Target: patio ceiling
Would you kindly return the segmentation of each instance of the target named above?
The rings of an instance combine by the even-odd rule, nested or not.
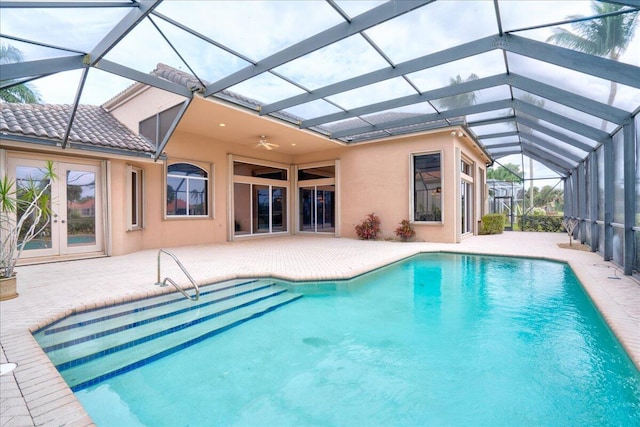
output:
[[[559,28],[574,32],[576,25],[636,16],[640,6],[639,0],[545,2],[497,0],[464,1],[438,0],[375,2],[336,1],[250,2],[141,0],[39,1],[3,1],[0,5],[0,43],[18,48],[24,57],[17,62],[0,64],[3,89],[22,82],[37,85],[46,100],[45,87],[71,82],[64,104],[103,103],[136,80],[189,99],[195,96],[210,97],[241,105],[261,116],[269,116],[347,144],[461,124],[466,126],[494,159],[520,153],[538,161],[565,178],[589,155],[640,112],[640,38],[637,33],[617,61],[553,44],[547,40]],[[150,74],[159,62],[194,75],[204,89],[193,91]],[[617,11],[594,15],[592,4],[602,6],[617,5]],[[610,100],[611,84],[617,85],[617,95]],[[102,91],[108,97],[95,101]],[[249,104],[241,102],[243,98],[255,101]],[[75,116],[69,116],[69,129]]]

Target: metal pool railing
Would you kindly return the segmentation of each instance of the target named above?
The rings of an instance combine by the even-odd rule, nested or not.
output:
[[[167,286],[167,282],[171,283],[172,285],[188,299],[193,301],[197,301],[199,299],[200,293],[199,287],[195,281],[177,257],[172,253],[163,249],[159,249],[157,257],[157,282],[154,284],[163,287]],[[196,292],[194,296],[189,295],[188,293],[173,280],[169,277],[165,277],[161,282],[161,254],[163,253],[169,255],[177,264],[189,280],[193,286]]]

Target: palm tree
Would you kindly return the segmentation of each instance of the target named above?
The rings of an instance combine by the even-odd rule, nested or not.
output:
[[[476,92],[467,92],[439,99],[435,101],[439,108],[443,110],[450,110],[473,105],[476,103],[477,97]],[[454,78],[450,78],[450,82],[449,86],[452,86],[471,81],[476,80],[480,77],[473,73],[464,81],[459,74]]]
[[[572,23],[573,32],[560,28],[555,28],[554,33],[547,41],[586,53],[618,61],[628,46],[633,37],[637,15],[637,11],[624,13],[593,19],[577,21]],[[623,11],[625,6],[602,2],[592,1],[591,8],[597,16]],[[612,105],[617,93],[617,85],[616,81],[611,81],[608,105]],[[584,16],[568,16],[567,19],[582,19]]]
[[[18,84],[1,89],[0,90],[0,99],[6,102],[15,103],[40,103],[40,95],[33,89],[26,84]],[[21,62],[23,61],[23,56],[21,51],[14,46],[6,45],[0,45],[0,64],[5,64]],[[3,81],[2,83],[7,83]]]

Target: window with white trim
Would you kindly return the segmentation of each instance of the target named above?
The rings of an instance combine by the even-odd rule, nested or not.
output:
[[[461,182],[460,192],[461,232],[463,234],[473,232],[474,220],[474,185],[473,170],[474,166],[472,162],[462,157],[461,162],[461,172],[460,176]]]
[[[175,163],[168,166],[167,170],[166,213],[168,217],[197,217],[208,216],[209,210],[209,198],[208,194],[209,184],[209,173],[204,169],[196,165],[188,163]]]
[[[441,169],[441,153],[431,153],[429,154],[414,154],[412,157],[412,166],[413,208],[413,221],[428,222],[442,222],[442,192]]]
[[[177,105],[156,114],[140,122],[139,123],[139,134],[143,136],[151,142],[152,142],[157,148],[166,136],[174,122],[179,112],[182,107],[182,103]]]
[[[128,204],[128,230],[142,229],[144,225],[143,221],[144,191],[144,171],[140,168],[133,166],[128,166],[127,191],[129,203]]]

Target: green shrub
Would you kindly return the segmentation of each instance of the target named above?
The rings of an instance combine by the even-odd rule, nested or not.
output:
[[[360,225],[356,225],[355,230],[358,237],[363,240],[371,240],[376,239],[379,231],[380,220],[374,213],[370,213],[366,219],[362,221]]]
[[[525,216],[522,220],[522,217],[520,220],[523,225],[523,231],[550,232],[565,232],[561,216],[539,216],[535,215],[533,216]]]
[[[505,217],[503,214],[496,214],[487,214],[482,217],[481,221],[482,225],[481,234],[500,234],[504,231]]]

